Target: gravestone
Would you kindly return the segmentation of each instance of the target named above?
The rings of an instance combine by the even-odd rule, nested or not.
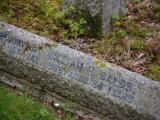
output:
[[[101,27],[103,32],[105,32],[109,31],[111,27],[110,26],[111,18],[112,14],[116,14],[121,16],[124,15],[125,15],[125,1],[123,0],[64,0],[64,5],[68,7],[68,6],[73,5],[74,5],[80,9],[82,10],[86,10],[90,12],[90,14],[94,17],[99,16],[97,17],[101,17],[102,21],[101,20],[102,24],[102,26],[98,26]],[[99,18],[97,22],[101,22],[99,20]]]
[[[125,69],[95,58],[89,55],[83,53],[79,51],[74,50],[66,46],[49,41],[47,38],[39,36],[16,27],[8,24],[4,22],[0,21],[0,72],[3,71],[15,77],[20,78],[19,82],[24,83],[28,83],[27,85],[32,85],[39,89],[39,90],[55,94],[72,101],[80,105],[98,113],[106,117],[111,116],[112,120],[160,120],[160,82],[153,81],[136,73],[131,72]],[[8,85],[7,81],[3,80],[4,83],[5,81]],[[0,76],[0,82],[2,80]]]

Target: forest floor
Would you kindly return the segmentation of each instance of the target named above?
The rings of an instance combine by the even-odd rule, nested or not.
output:
[[[83,28],[86,22],[84,18],[75,17],[72,19],[65,16],[67,13],[63,11],[63,0],[36,0],[38,1],[30,0],[0,0],[2,3],[0,7],[0,19],[4,20],[19,27],[23,28],[34,33],[47,37],[54,41],[67,45],[72,48],[82,51],[86,53],[91,54],[96,57],[107,61],[123,67],[130,70],[138,73],[150,78],[154,80],[160,80],[160,4],[158,0],[126,0],[127,6],[127,16],[121,18],[118,16],[112,16],[115,20],[112,26],[112,31],[104,35],[103,35],[101,39],[92,38],[87,31]],[[80,11],[76,11],[74,7],[71,7],[67,12],[82,14]]]

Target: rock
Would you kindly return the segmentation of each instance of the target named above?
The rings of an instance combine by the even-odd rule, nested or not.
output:
[[[66,6],[74,5],[77,6],[79,9],[84,10],[89,10],[90,14],[92,15],[95,20],[93,21],[97,22],[101,22],[100,21],[96,21],[95,16],[101,17],[102,21],[101,20],[102,24],[102,26],[98,26],[102,28],[103,32],[105,32],[109,31],[111,26],[110,27],[111,17],[114,12],[115,14],[116,12],[116,14],[121,16],[125,14],[125,1],[123,0],[64,0],[65,7]]]

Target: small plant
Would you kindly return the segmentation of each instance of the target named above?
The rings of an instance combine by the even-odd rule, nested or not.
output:
[[[145,73],[143,74],[150,78],[154,80],[158,80],[159,82],[160,78],[160,65],[158,64],[152,64],[148,65],[149,70]]]
[[[58,7],[58,3],[56,2],[47,1],[43,0],[39,0],[38,4],[45,15],[46,19],[51,19],[54,24],[51,31],[58,31],[58,28],[60,28],[64,29],[64,33],[62,33],[60,34],[64,37],[68,37],[68,36],[76,38],[80,36],[85,34],[85,28],[86,20],[82,17],[81,16],[77,17],[79,14],[80,16],[80,10],[71,5],[70,7],[66,9],[62,9],[62,10]],[[72,17],[71,15],[72,13]]]
[[[118,55],[122,55],[124,53],[125,49],[124,47],[117,46],[115,49],[115,53]]]
[[[111,23],[110,23],[112,27],[113,30],[115,23],[120,21],[120,16],[118,14],[114,13],[113,13],[111,17]]]
[[[85,26],[87,22],[83,16],[82,17],[82,13],[81,10],[80,10],[74,6],[72,5],[67,9],[65,9],[65,18],[63,19],[63,23],[66,27],[67,28],[67,32],[69,36],[66,37],[72,37],[76,38],[80,36],[85,35]]]
[[[146,44],[144,40],[134,39],[136,40],[132,40],[131,43],[131,49],[138,50],[144,50],[146,48]]]
[[[9,6],[9,0],[0,0],[0,13],[3,12],[1,13],[5,12],[8,12]]]
[[[149,28],[143,27],[142,27],[138,24],[133,21],[127,21],[126,25],[128,34],[130,34],[130,35],[144,38],[146,37],[146,32],[147,34],[149,30],[147,29]]]
[[[125,30],[117,29],[116,29],[112,31],[112,37],[115,39],[120,39],[125,37],[127,33],[126,32]]]
[[[65,23],[69,28],[69,31],[74,38],[78,38],[77,37],[85,34],[85,28],[83,27],[86,23],[86,20],[83,18],[82,18],[77,22],[73,20],[66,20]]]

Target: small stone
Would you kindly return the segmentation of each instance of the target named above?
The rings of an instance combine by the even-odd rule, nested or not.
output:
[[[58,103],[54,103],[55,108],[56,107],[60,107],[60,104]]]

